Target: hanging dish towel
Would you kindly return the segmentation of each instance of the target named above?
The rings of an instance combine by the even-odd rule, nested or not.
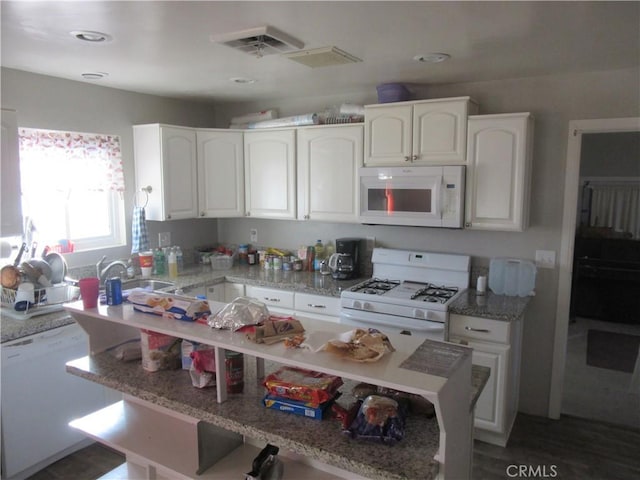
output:
[[[150,249],[149,248],[149,241],[144,207],[134,206],[132,220],[132,253],[136,253]]]

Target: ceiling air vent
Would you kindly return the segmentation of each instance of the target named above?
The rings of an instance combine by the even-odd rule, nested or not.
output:
[[[304,50],[286,54],[287,58],[312,68],[339,65],[351,63],[361,62],[362,60],[334,46],[312,49]]]
[[[259,57],[272,54],[281,54],[297,50],[303,47],[304,43],[270,26],[264,26],[241,31],[218,35],[212,35],[209,39],[213,42],[223,44],[249,54]]]

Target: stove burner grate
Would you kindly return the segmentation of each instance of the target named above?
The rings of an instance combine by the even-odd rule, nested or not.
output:
[[[428,286],[417,291],[411,296],[412,300],[416,299],[422,301],[436,303],[445,303],[450,298],[454,296],[458,291],[458,287],[437,286],[429,284]]]
[[[389,280],[385,280],[374,278],[356,286],[352,287],[352,291],[361,293],[370,294],[376,294],[380,295],[394,288],[400,284],[400,281]]]

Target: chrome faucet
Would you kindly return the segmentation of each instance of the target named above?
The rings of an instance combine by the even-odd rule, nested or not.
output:
[[[96,265],[97,275],[100,280],[100,284],[103,285],[108,277],[111,270],[117,267],[122,267],[124,275],[119,275],[123,278],[126,278],[127,274],[127,265],[124,261],[118,260],[114,261],[109,264],[103,269],[102,267],[106,257],[104,255]]]

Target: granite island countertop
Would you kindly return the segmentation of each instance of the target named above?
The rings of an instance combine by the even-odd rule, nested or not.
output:
[[[459,296],[449,307],[449,313],[454,314],[486,318],[511,322],[520,318],[524,313],[527,306],[531,299],[530,296],[522,297],[514,296],[498,295],[488,290],[483,295],[479,295],[475,289],[468,289]]]

